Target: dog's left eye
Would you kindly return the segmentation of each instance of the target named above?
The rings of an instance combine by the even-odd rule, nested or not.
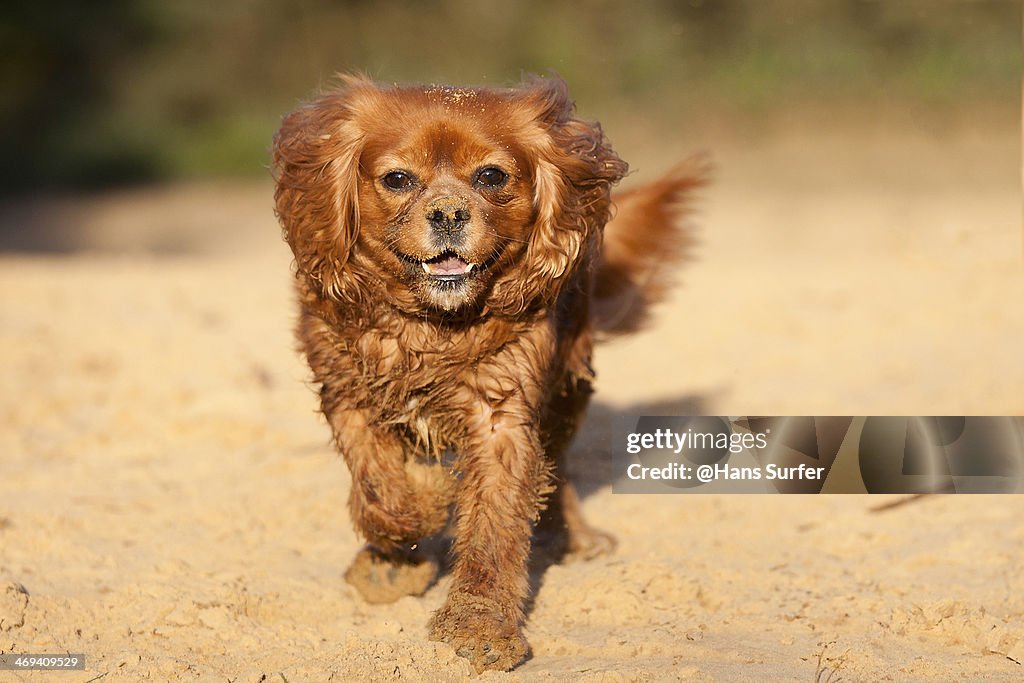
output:
[[[495,167],[486,167],[477,172],[476,178],[476,183],[487,188],[498,188],[504,185],[508,177],[506,173],[499,168]]]

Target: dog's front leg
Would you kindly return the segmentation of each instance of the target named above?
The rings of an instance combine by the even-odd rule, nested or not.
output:
[[[371,425],[362,410],[338,407],[325,400],[325,410],[335,436],[335,441],[349,468],[352,479],[349,507],[355,528],[369,543],[359,553],[345,575],[346,579],[368,601],[374,603],[390,602],[408,594],[421,595],[435,579],[438,568],[437,561],[412,549],[419,541],[441,530],[447,522],[450,497],[448,486],[443,482],[428,482],[421,476],[412,476],[410,459],[406,455],[408,447],[385,428]]]
[[[431,638],[450,643],[459,655],[469,659],[478,672],[487,669],[509,670],[525,658],[528,648],[522,633],[523,603],[528,592],[527,562],[530,549],[533,522],[537,519],[550,474],[548,464],[543,455],[539,430],[540,379],[512,375],[523,373],[523,364],[504,365],[503,369],[481,372],[466,398],[470,406],[468,434],[459,459],[461,478],[456,498],[455,559],[452,587],[445,605],[435,615],[431,625]]]

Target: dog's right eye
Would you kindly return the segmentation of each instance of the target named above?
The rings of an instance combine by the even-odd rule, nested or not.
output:
[[[410,173],[403,171],[391,171],[383,176],[381,180],[384,185],[390,189],[395,190],[404,190],[409,188],[414,184],[415,179]]]

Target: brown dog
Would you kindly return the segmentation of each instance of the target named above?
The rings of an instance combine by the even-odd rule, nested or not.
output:
[[[344,85],[287,115],[273,146],[276,210],[295,257],[301,311],[297,335],[320,388],[322,409],[353,477],[349,505],[356,528],[369,542],[345,576],[368,600],[382,602],[425,591],[435,578],[437,563],[415,551],[419,542],[444,530],[454,504],[453,581],[447,601],[431,621],[431,638],[449,643],[476,668],[510,669],[524,658],[528,648],[521,632],[531,538],[546,501],[543,528],[561,533],[566,552],[587,557],[611,549],[613,540],[583,523],[574,489],[560,472],[560,460],[580,421],[591,393],[591,352],[595,334],[632,331],[664,289],[666,271],[689,241],[677,222],[686,194],[706,178],[702,160],[687,162],[660,181],[614,197],[619,215],[612,221],[611,187],[628,171],[595,124],[578,119],[561,79],[533,79],[514,89],[467,89],[447,87],[381,87],[359,77],[344,77]]]

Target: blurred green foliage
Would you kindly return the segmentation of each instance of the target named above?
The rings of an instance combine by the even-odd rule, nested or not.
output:
[[[83,2],[60,1],[6,5],[0,23],[4,92],[0,105],[2,181],[5,192],[60,186],[86,186],[194,175],[264,173],[270,138],[283,113],[331,82],[334,72],[359,70],[383,81],[508,85],[526,72],[557,73],[568,80],[585,114],[603,107],[677,117],[698,112],[743,118],[815,101],[868,109],[880,99],[924,101],[936,107],[992,104],[1015,106],[1020,100],[1021,52],[1021,5],[1020,1],[864,0],[705,0],[591,1],[514,0],[492,3],[446,0],[435,2],[351,0],[177,0],[98,0]]]

